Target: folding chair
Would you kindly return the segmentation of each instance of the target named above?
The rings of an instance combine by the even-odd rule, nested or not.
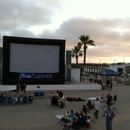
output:
[[[87,129],[86,126],[86,117],[84,116],[85,117],[81,117],[79,118],[79,122],[80,126],[86,127],[85,128],[85,130]]]
[[[12,97],[7,97],[7,104],[13,104],[13,100]]]
[[[6,98],[4,96],[0,96],[0,103],[4,104],[3,103],[5,102]]]
[[[21,104],[21,102],[20,97],[17,97],[17,101],[13,102],[16,104]]]
[[[26,104],[28,100],[27,101],[27,96],[24,96],[22,101],[25,105]]]
[[[33,102],[33,96],[29,96],[28,98],[28,102],[31,103]]]

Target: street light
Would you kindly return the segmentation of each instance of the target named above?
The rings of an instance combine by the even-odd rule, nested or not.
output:
[[[103,80],[105,84],[105,81],[106,69],[104,69],[103,72],[103,78],[104,80]]]

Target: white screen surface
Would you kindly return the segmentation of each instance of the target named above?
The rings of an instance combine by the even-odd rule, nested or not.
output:
[[[59,46],[37,45],[21,44],[11,43],[10,46],[10,72],[27,73],[55,73],[59,72]]]

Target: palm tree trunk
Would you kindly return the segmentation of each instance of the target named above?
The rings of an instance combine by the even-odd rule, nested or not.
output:
[[[78,56],[76,56],[76,64],[78,64]]]
[[[84,46],[84,66],[86,63],[86,48],[88,47]]]

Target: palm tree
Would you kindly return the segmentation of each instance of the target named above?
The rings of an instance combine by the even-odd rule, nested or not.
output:
[[[78,44],[81,44],[83,46],[84,54],[84,61],[83,62],[85,66],[86,63],[86,51],[89,45],[91,46],[95,46],[94,41],[90,39],[89,35],[87,35],[87,36],[83,34],[83,36],[82,34],[79,38],[81,41],[82,42]]]
[[[78,60],[79,56],[82,56],[83,55],[83,51],[81,51],[81,46],[82,48],[81,43],[78,43],[76,47],[75,45],[73,49],[72,47],[72,52],[71,56],[76,58],[76,64],[78,64]]]

